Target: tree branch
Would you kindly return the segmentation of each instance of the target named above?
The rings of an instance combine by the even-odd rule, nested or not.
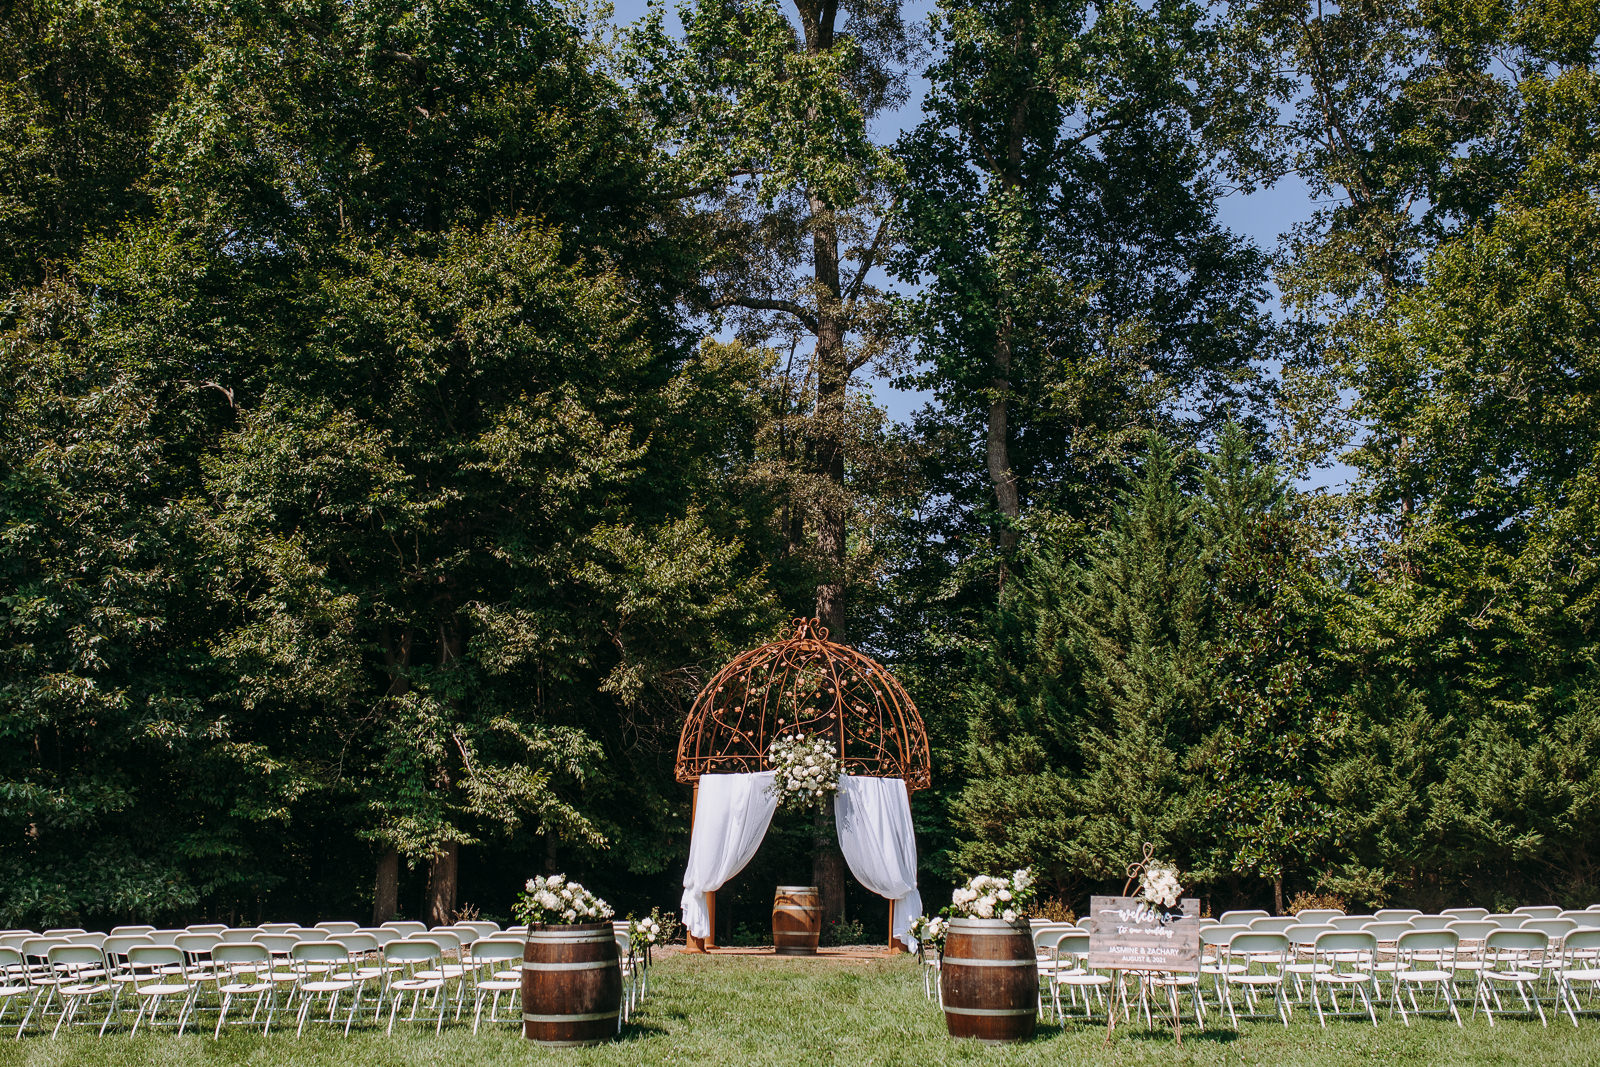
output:
[[[781,299],[762,298],[742,295],[729,295],[714,299],[712,306],[716,308],[738,307],[753,310],[782,312],[793,316],[814,333],[819,329],[819,323],[817,317],[803,306],[793,301]]]

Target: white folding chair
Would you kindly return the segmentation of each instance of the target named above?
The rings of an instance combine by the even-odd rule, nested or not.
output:
[[[1410,1027],[1410,1014],[1422,1014],[1416,995],[1417,990],[1424,987],[1433,987],[1436,1003],[1442,997],[1445,1006],[1458,1026],[1462,1025],[1453,994],[1457,971],[1456,960],[1459,949],[1459,936],[1452,930],[1414,930],[1401,935],[1396,946],[1396,959],[1399,965],[1391,973],[1392,990],[1390,1011],[1392,1016],[1397,1008],[1405,1026]],[[1406,1012],[1408,998],[1411,1006],[1411,1013]]]
[[[1542,964],[1548,945],[1548,937],[1540,931],[1516,929],[1499,929],[1489,934],[1484,943],[1483,958],[1485,965],[1479,971],[1474,1007],[1474,1017],[1480,1004],[1492,1028],[1494,1024],[1494,1011],[1505,1011],[1500,995],[1501,988],[1509,986],[1519,994],[1525,1011],[1537,1014],[1542,1024],[1547,1027],[1548,1023],[1542,1008],[1537,987],[1544,975]]]
[[[1574,1025],[1578,1026],[1577,1013],[1584,1010],[1578,999],[1576,991],[1578,986],[1587,986],[1592,997],[1600,986],[1600,929],[1579,929],[1571,932],[1564,938],[1559,957],[1560,965],[1556,973],[1558,1006],[1566,1009]]]
[[[1233,988],[1238,988],[1244,993],[1247,1017],[1264,1015],[1258,1009],[1258,996],[1262,991],[1271,990],[1276,1013],[1283,1024],[1287,1028],[1291,1011],[1287,996],[1286,983],[1288,961],[1294,957],[1290,939],[1282,933],[1246,931],[1231,935],[1224,949],[1221,977],[1226,994],[1225,1001],[1230,1020],[1237,1028],[1238,1016],[1234,1003]]]
[[[113,986],[107,979],[103,956],[99,947],[93,945],[57,944],[48,949],[49,966],[63,979],[54,988],[61,1001],[61,1011],[52,1034],[52,1040],[64,1025],[70,1027],[80,1007],[102,996],[109,1001]]]
[[[218,1003],[218,1017],[214,1033],[214,1040],[219,1038],[235,998],[254,997],[247,1025],[254,1025],[263,1003],[268,1007],[262,1033],[267,1034],[277,1007],[278,982],[273,979],[274,961],[266,945],[255,942],[241,943],[220,943],[212,949],[211,957],[214,965],[212,976]]]
[[[1098,998],[1103,1010],[1109,1010],[1108,990],[1113,986],[1111,976],[1091,970],[1087,965],[1090,943],[1090,933],[1070,927],[1057,933],[1050,952],[1050,965],[1048,969],[1049,992],[1058,1025],[1065,1022],[1065,1014],[1061,1002],[1060,992],[1063,987],[1068,991],[1069,1001],[1075,1006],[1081,993],[1084,1019],[1092,1018],[1094,998]]]
[[[142,1021],[154,1028],[163,1001],[169,998],[180,998],[176,1027],[180,1037],[196,1001],[198,986],[186,969],[186,956],[177,946],[162,944],[131,945],[126,951],[132,980],[128,985],[139,1005],[129,1037],[134,1037]]]
[[[1360,999],[1373,1025],[1378,1024],[1371,994],[1376,988],[1373,966],[1376,961],[1377,940],[1370,931],[1341,931],[1333,930],[1319,934],[1314,944],[1310,979],[1314,1006],[1321,1026],[1326,1029],[1326,1014],[1357,1014],[1352,1003],[1350,1012],[1340,1012],[1337,999],[1338,990],[1347,990]],[[1320,993],[1324,988],[1328,991],[1332,1012],[1324,1012]]]
[[[386,975],[383,996],[389,999],[390,1005],[387,1033],[391,1033],[399,1008],[408,994],[413,999],[409,1021],[414,1020],[425,994],[433,994],[438,1004],[436,1034],[441,1032],[448,994],[446,973],[443,967],[442,950],[438,942],[431,939],[402,939],[383,946],[384,961],[393,967]]]
[[[522,941],[503,938],[488,937],[474,942],[473,958],[482,963],[488,972],[488,977],[477,977],[474,983],[473,1033],[478,1032],[483,1002],[486,995],[492,994],[491,1011],[491,1026],[498,1021],[498,1007],[502,993],[518,993],[521,987],[522,975],[521,964],[525,947]],[[515,966],[504,966],[515,961]]]
[[[359,1008],[364,981],[350,969],[349,952],[335,941],[300,941],[291,948],[290,956],[296,977],[293,995],[299,1001],[296,1036],[300,1036],[318,998],[325,998],[327,1005],[327,1021],[335,1026],[339,999],[345,993],[352,993],[344,1028],[346,1036]]]

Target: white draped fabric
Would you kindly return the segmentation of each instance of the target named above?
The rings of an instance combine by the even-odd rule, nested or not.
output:
[[[897,777],[862,777],[843,774],[835,804],[836,826],[841,849],[853,876],[870,891],[895,902],[892,935],[914,950],[914,941],[909,932],[910,921],[922,913],[922,902],[916,885],[917,857],[908,793],[904,780]]]
[[[776,775],[772,771],[755,773],[702,775],[699,782],[688,863],[683,883],[682,912],[686,927],[693,936],[704,938],[711,933],[705,895],[720,888],[752,859],[768,829],[776,807],[776,798],[768,791]]]

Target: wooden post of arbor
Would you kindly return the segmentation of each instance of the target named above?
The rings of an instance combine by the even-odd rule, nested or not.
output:
[[[705,953],[708,940],[686,932],[686,952]],[[691,831],[692,835],[698,812],[698,781],[694,781],[692,792]],[[714,894],[707,894],[708,909],[711,913],[714,924],[714,911],[710,910],[714,907]],[[709,942],[714,945],[714,925],[710,933]]]

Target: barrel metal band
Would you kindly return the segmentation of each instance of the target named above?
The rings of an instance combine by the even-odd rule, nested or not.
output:
[[[796,912],[806,914],[816,914],[820,912],[820,908],[815,906],[783,905],[775,905],[773,910],[777,911]]]
[[[982,967],[1033,967],[1037,965],[1035,959],[1005,960],[967,958],[944,956],[941,965],[956,965]]]
[[[607,1019],[615,1019],[619,1012],[615,1010],[608,1012],[562,1015],[523,1013],[523,1022],[548,1023],[571,1023],[595,1021]]]
[[[944,1009],[945,1013],[967,1016],[996,1017],[1011,1017],[1032,1015],[1037,1011],[1037,1007],[1032,1007],[1020,1009],[993,1009],[963,1008],[952,1006],[946,1003]]]
[[[542,944],[572,944],[601,943],[614,941],[616,936],[613,931],[599,931],[581,934],[559,934],[539,932],[530,932],[527,936],[527,941]]]
[[[619,965],[617,960],[597,960],[595,961],[547,963],[541,962],[525,961],[522,966],[523,970],[536,972],[547,971],[571,971],[594,970],[612,968]]]

